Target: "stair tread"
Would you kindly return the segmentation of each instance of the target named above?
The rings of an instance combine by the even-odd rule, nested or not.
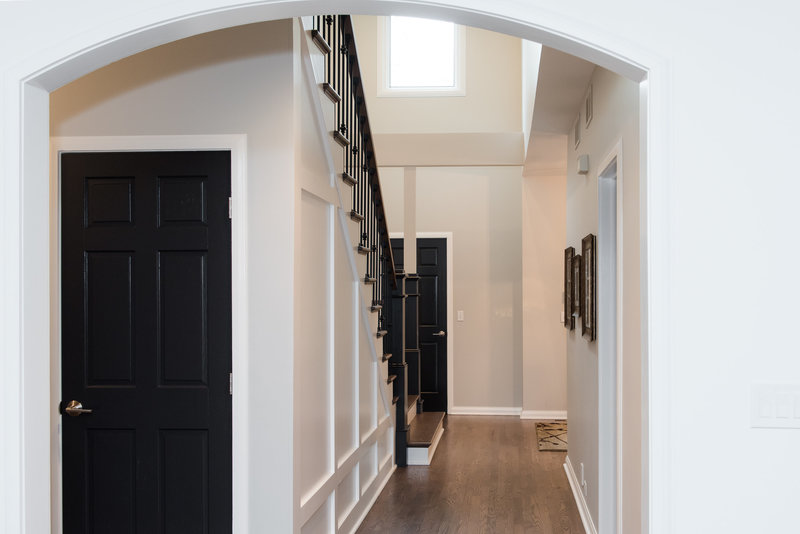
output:
[[[326,82],[322,84],[322,88],[324,93],[334,104],[338,104],[341,100],[340,96],[333,87],[330,83]]]
[[[442,424],[445,416],[445,412],[424,412],[416,415],[412,422],[410,423],[407,442],[409,447],[429,447],[432,443],[438,429]]]
[[[320,32],[317,30],[312,30],[311,35],[314,42],[318,47],[322,53],[326,55],[331,52],[331,48]]]
[[[392,404],[395,405],[399,400],[399,396],[394,396],[392,400]]]
[[[354,185],[357,183],[357,179],[355,178],[349,173],[345,171],[345,172],[341,173],[341,177],[343,181],[349,185]]]
[[[419,397],[419,395],[408,395],[407,400],[407,404],[409,408],[410,409],[415,406]]]

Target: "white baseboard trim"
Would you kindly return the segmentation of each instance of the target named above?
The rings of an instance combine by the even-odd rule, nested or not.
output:
[[[544,410],[522,410],[520,414],[520,419],[529,420],[567,420],[567,411],[565,410],[561,411],[557,410],[552,411]]]
[[[572,466],[569,456],[567,456],[565,464],[563,464],[565,472],[575,500],[586,534],[597,534],[597,530],[592,519],[589,509],[583,494],[580,488],[580,482],[577,477]]]
[[[457,407],[453,407],[448,410],[448,415],[504,415],[519,416],[522,411],[521,407],[502,407],[480,406],[459,406]]]
[[[367,515],[374,505],[377,499],[394,473],[397,467],[396,464],[392,464],[391,468],[388,473],[370,498],[368,503],[356,521],[350,533],[354,534],[362,524]]]

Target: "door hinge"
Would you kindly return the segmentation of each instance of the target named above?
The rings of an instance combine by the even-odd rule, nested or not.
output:
[[[233,396],[232,395],[233,386],[232,373],[229,373],[229,395]]]
[[[228,211],[229,219],[232,219],[232,197],[229,197],[228,201],[228,206],[229,210]]]

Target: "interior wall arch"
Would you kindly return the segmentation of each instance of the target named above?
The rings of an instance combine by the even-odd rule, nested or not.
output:
[[[6,134],[0,143],[0,195],[3,209],[0,244],[10,257],[20,257],[18,264],[4,266],[0,289],[6,298],[0,309],[2,353],[13,356],[0,359],[0,399],[6,407],[2,422],[5,435],[0,456],[0,476],[8,482],[0,488],[0,512],[7,532],[39,532],[49,503],[48,414],[53,401],[49,397],[49,343],[43,333],[48,331],[49,299],[46,284],[49,263],[48,224],[49,92],[100,67],[143,50],[192,35],[243,24],[328,12],[407,15],[448,18],[457,22],[533,40],[583,58],[641,83],[642,143],[647,157],[642,157],[642,216],[647,254],[643,270],[647,306],[643,307],[644,366],[650,377],[645,431],[650,444],[645,456],[651,462],[645,488],[649,488],[651,532],[669,531],[668,512],[669,479],[666,406],[670,377],[658,354],[666,351],[665,334],[668,296],[666,184],[668,63],[645,46],[629,42],[595,24],[567,12],[505,0],[487,5],[479,0],[409,1],[371,0],[302,0],[266,1],[237,4],[230,0],[209,0],[161,4],[154,0],[145,0],[134,5],[110,6],[101,3],[69,7],[76,22],[83,16],[82,26],[58,29],[44,21],[32,37],[20,34],[20,40],[33,39],[39,44],[35,53],[4,67],[2,111]],[[291,426],[291,410],[285,411],[283,424]]]

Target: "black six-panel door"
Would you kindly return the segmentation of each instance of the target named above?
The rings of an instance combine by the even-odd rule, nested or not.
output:
[[[230,191],[230,153],[225,151],[183,152],[66,153],[61,155],[62,367],[63,515],[64,533],[225,533],[231,531],[231,398],[228,390],[231,367],[231,239],[228,206]]]
[[[418,298],[419,368],[421,393],[424,411],[447,411],[447,294],[447,262],[445,238],[417,238],[417,252]],[[391,239],[393,255],[396,268],[404,269],[404,239]]]
[[[419,332],[421,393],[425,411],[447,411],[447,343],[446,246],[446,238],[417,238],[417,273],[419,277]]]

